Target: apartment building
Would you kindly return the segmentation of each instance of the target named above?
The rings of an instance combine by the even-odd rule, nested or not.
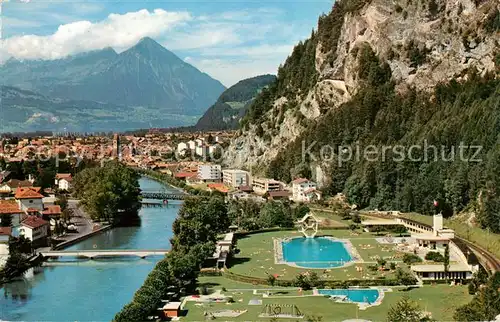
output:
[[[252,185],[255,192],[262,195],[268,192],[275,191],[279,191],[283,189],[283,187],[282,183],[273,179],[263,178],[253,178],[252,181]]]
[[[223,182],[225,185],[237,188],[241,186],[245,186],[249,185],[250,181],[250,173],[246,171],[237,169],[225,169],[227,170],[223,170]]]
[[[220,165],[212,164],[208,164],[204,165],[199,165],[198,168],[197,175],[198,173],[198,178],[200,181],[207,182],[220,182],[222,178],[222,174],[221,167]]]

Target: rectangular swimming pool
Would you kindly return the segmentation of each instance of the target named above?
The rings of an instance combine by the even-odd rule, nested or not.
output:
[[[375,302],[379,297],[379,291],[376,289],[321,289],[318,290],[319,294],[325,295],[336,296],[345,296],[350,302],[359,303],[366,303],[371,304]]]

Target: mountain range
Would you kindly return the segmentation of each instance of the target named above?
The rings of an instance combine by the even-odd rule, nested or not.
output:
[[[174,54],[150,38],[143,38],[136,45],[125,51],[118,54],[111,48],[80,54],[62,59],[49,60],[20,61],[10,58],[0,69],[2,77],[0,84],[7,87],[2,104],[3,124],[1,131],[5,132],[12,128],[19,130],[39,130],[42,124],[55,128],[64,127],[79,130],[99,129],[103,126],[122,125],[112,130],[123,130],[141,127],[162,127],[186,125],[194,122],[210,105],[214,103],[225,88],[221,83],[182,60]],[[74,114],[72,108],[82,112]],[[131,122],[123,121],[130,118]]]

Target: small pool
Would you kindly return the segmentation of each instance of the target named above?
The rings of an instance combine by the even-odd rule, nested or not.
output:
[[[282,242],[283,258],[284,261],[305,268],[330,268],[343,266],[345,263],[353,260],[353,258],[345,246],[343,242],[324,237],[307,238],[295,238],[288,240]]]
[[[350,301],[348,302],[363,303],[373,304],[379,297],[379,291],[375,289],[322,289],[318,290],[319,294],[325,295],[336,296],[345,296]]]

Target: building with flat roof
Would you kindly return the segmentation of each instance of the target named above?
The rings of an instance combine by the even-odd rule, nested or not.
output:
[[[222,178],[222,174],[221,167],[220,165],[212,164],[208,164],[204,165],[199,165],[198,168],[197,175],[199,180],[203,182],[220,182]]]
[[[255,192],[255,193],[263,195],[268,192],[275,191],[279,191],[283,189],[283,184],[280,182],[273,179],[263,178],[253,178],[252,181],[252,187]]]
[[[250,173],[246,171],[237,169],[227,169],[222,171],[223,175],[223,183],[231,187],[237,188],[241,186],[245,186],[249,185],[250,181]]]

